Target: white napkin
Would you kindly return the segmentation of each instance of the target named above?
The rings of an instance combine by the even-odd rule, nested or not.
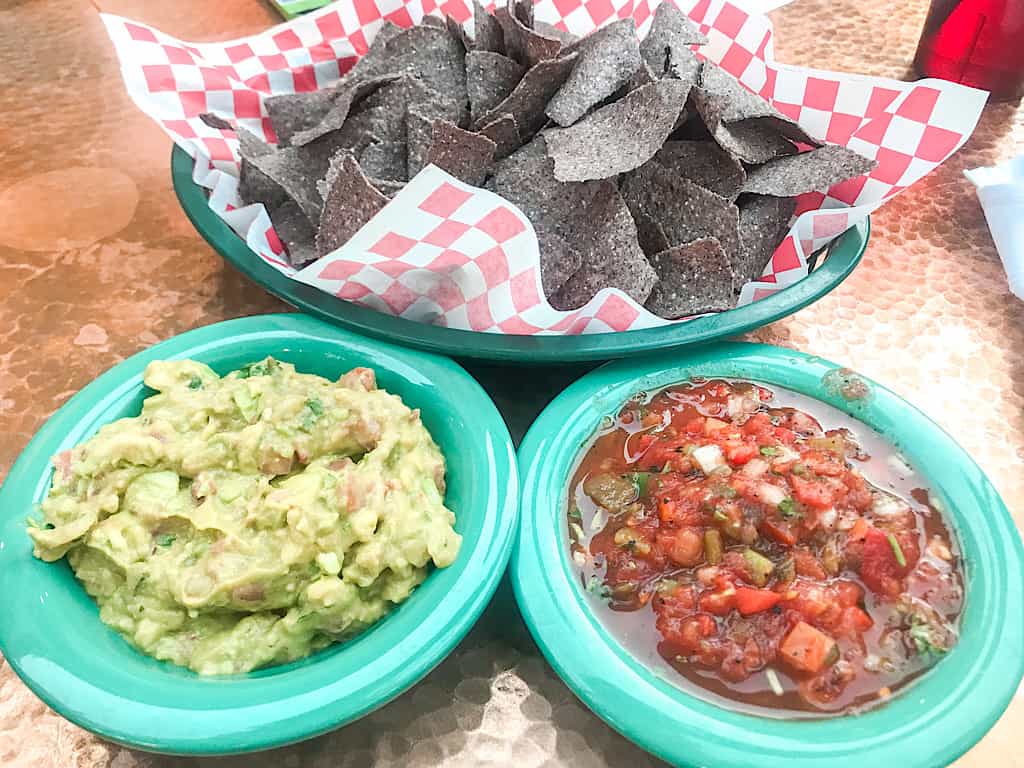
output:
[[[1011,292],[1019,298],[1024,299],[1024,154],[996,166],[978,168],[964,171],[966,177],[974,184],[993,239],[1006,271]]]

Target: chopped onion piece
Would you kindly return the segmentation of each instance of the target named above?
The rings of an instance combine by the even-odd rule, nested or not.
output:
[[[776,696],[780,696],[784,695],[784,690],[776,673],[773,669],[768,668],[765,673],[768,682],[773,692]]]
[[[698,447],[693,452],[691,457],[698,465],[705,475],[711,474],[715,470],[726,466],[725,459],[721,449],[718,445],[710,444]]]
[[[758,500],[769,506],[776,507],[787,498],[786,492],[781,488],[766,482],[764,482],[756,486],[754,493]]]
[[[833,530],[836,524],[837,518],[837,511],[833,508],[828,508],[828,509],[821,511],[818,516],[819,525],[828,530]]]
[[[739,471],[742,475],[753,478],[760,477],[768,471],[769,465],[767,461],[757,458],[753,458]]]
[[[885,518],[892,517],[905,513],[909,508],[907,504],[902,500],[892,495],[883,493],[875,496],[872,508],[872,513],[877,516]]]
[[[598,508],[590,522],[589,526],[592,531],[599,531],[607,524],[607,518],[603,508]]]

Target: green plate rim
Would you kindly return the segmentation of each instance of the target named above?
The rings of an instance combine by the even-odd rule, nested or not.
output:
[[[447,358],[370,339],[307,316],[292,313],[246,317],[197,328],[151,346],[107,370],[71,398],[38,431],[15,462],[0,490],[0,615],[0,649],[15,672],[40,699],[66,719],[111,741],[152,752],[181,755],[221,755],[251,752],[297,742],[334,729],[368,714],[418,683],[457,646],[487,606],[505,570],[517,527],[519,483],[513,445],[504,421],[486,392],[462,367]],[[46,656],[26,623],[34,617],[7,599],[17,588],[12,571],[25,568],[16,561],[32,557],[23,526],[32,504],[50,486],[50,455],[81,440],[101,415],[142,388],[142,371],[149,360],[214,355],[246,340],[279,343],[283,354],[309,340],[342,346],[367,359],[368,364],[422,388],[437,421],[452,421],[448,408],[456,401],[474,425],[474,435],[463,438],[460,447],[474,442],[472,466],[461,466],[473,495],[466,501],[479,505],[482,531],[475,548],[466,551],[454,584],[435,602],[418,604],[403,618],[396,612],[380,622],[380,633],[400,637],[401,648],[366,646],[357,655],[373,659],[356,670],[345,663],[343,650],[316,658],[237,677],[201,678],[176,666],[144,658],[154,671],[115,693],[99,671],[80,676],[58,656]],[[130,654],[135,652],[112,631],[99,626],[97,631]],[[55,583],[38,583],[40,603]],[[385,657],[381,676],[367,670]],[[133,692],[148,689],[143,701]],[[41,564],[45,568],[67,568],[59,564]],[[393,628],[383,626],[394,616]]]
[[[523,498],[520,529],[509,572],[524,620],[550,663],[579,698],[611,726],[647,750],[676,765],[745,768],[755,764],[760,768],[859,768],[875,763],[921,768],[948,764],[979,740],[1007,707],[1024,672],[1024,555],[1019,534],[1001,498],[981,470],[958,444],[927,416],[889,390],[863,377],[872,391],[867,401],[846,401],[821,380],[838,365],[797,351],[758,344],[724,343],[681,352],[609,363],[579,379],[548,405],[531,428],[518,450]],[[884,706],[861,715],[822,720],[783,720],[737,713],[690,695],[634,658],[601,623],[570,562],[563,506],[567,479],[604,415],[615,413],[633,391],[653,391],[695,375],[753,379],[807,394],[834,406],[879,430],[924,474],[953,521],[967,561],[968,591],[960,643],[942,662]]]
[[[341,299],[290,279],[262,261],[232,229],[209,208],[205,190],[192,180],[193,158],[176,144],[170,157],[173,188],[186,215],[206,242],[236,269],[270,293],[306,313],[365,335],[415,348],[456,357],[524,364],[543,364],[599,360],[632,356],[660,349],[698,344],[737,335],[790,315],[817,300],[838,286],[860,262],[870,237],[870,218],[846,231],[833,244],[825,262],[804,279],[767,298],[741,308],[703,317],[678,325],[615,333],[574,335],[524,336],[474,332],[433,326],[385,314]]]

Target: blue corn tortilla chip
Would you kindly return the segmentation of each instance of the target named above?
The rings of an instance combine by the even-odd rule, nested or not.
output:
[[[276,233],[287,251],[288,262],[294,267],[298,268],[318,258],[314,243],[317,230],[294,201],[288,200],[278,207],[267,210]]]
[[[548,104],[546,114],[557,124],[564,127],[575,123],[592,108],[627,84],[643,63],[641,57],[633,19],[623,19],[614,22],[596,31],[581,41],[577,49],[579,54],[575,66],[564,83]]]
[[[746,174],[742,164],[712,141],[667,141],[655,155],[654,159],[668,169],[721,196],[730,200],[736,199],[746,179]]]
[[[433,122],[434,118],[425,115],[414,107],[407,112],[406,124],[407,164],[407,178],[412,180],[427,163],[427,157],[432,140]]]
[[[590,223],[586,214],[591,202],[604,182],[568,183],[559,182],[554,176],[553,163],[547,155],[547,149],[543,137],[539,136],[497,164],[490,186],[494,191],[520,208],[530,221],[537,235],[540,248],[540,267],[543,292],[550,298],[582,266],[584,257],[583,246]]]
[[[492,52],[502,54],[506,53],[503,30],[501,25],[496,18],[485,10],[479,0],[473,0],[474,34],[474,50]]]
[[[514,4],[513,9],[497,7],[495,17],[502,28],[507,55],[526,67],[532,67],[541,62],[553,59],[561,52],[562,44],[561,39],[540,34],[529,27],[519,16],[526,15],[520,10],[527,7],[523,4]]]
[[[632,213],[636,225],[638,242],[645,254],[649,256],[670,248],[670,244],[664,230],[658,222],[647,214],[637,211]]]
[[[734,291],[737,295],[746,283],[760,278],[772,255],[787,233],[796,205],[795,199],[760,195],[743,195],[739,202],[739,227],[740,249],[732,264],[735,276]]]
[[[764,130],[773,129],[785,138],[816,147],[822,146],[822,142],[804,131],[797,123],[791,120],[777,110],[765,99],[749,90],[730,74],[710,61],[705,61],[701,67],[699,85],[717,120],[731,128],[732,124],[753,120]]]
[[[731,308],[736,304],[732,289],[733,275],[729,257],[715,238],[703,238],[688,243],[676,246],[651,257],[650,263],[659,277],[645,304],[646,309],[666,319],[675,319],[703,313],[723,311]]]
[[[696,60],[689,46],[706,44],[708,40],[685,14],[670,0],[663,0],[656,9],[649,32],[640,45],[641,54],[655,76],[659,78],[675,69],[684,73],[693,69],[692,61]],[[687,79],[681,74],[676,74],[681,79]]]
[[[549,298],[549,303],[558,310],[571,310],[583,306],[602,288],[615,288],[624,292],[639,304],[644,304],[657,280],[657,276],[640,247],[634,222],[615,185],[610,182],[598,182],[595,193],[586,209],[576,214],[575,218],[584,220],[578,225],[579,239],[573,243],[583,256],[581,267]]]
[[[563,45],[562,53],[566,53],[566,46],[571,46],[582,38],[572,33],[558,28],[551,24],[538,20],[534,20],[533,29],[538,33],[546,37],[560,40]]]
[[[399,75],[392,73],[379,76],[349,79],[334,89],[334,97],[329,108],[314,125],[291,134],[287,144],[294,146],[302,146],[312,142],[324,135],[342,128],[352,108],[379,88],[398,79]]]
[[[498,117],[491,122],[481,127],[478,132],[488,138],[495,143],[494,160],[500,160],[510,155],[518,149],[522,144],[515,118],[510,113]]]
[[[405,141],[399,142],[375,142],[366,147],[359,156],[359,164],[365,174],[370,178],[400,181],[407,181],[407,145]]]
[[[238,192],[243,201],[247,203],[263,203],[269,210],[280,207],[289,199],[288,194],[279,184],[256,167],[253,163],[254,159],[261,156],[273,154],[275,149],[261,139],[245,129],[239,128],[236,133],[239,141],[240,169]]]
[[[522,79],[509,96],[475,122],[475,126],[487,124],[503,114],[511,114],[516,121],[521,137],[526,140],[532,138],[544,125],[547,120],[545,109],[549,100],[565,81],[575,64],[577,53],[569,56],[541,62],[527,70]]]
[[[550,156],[555,160],[555,177],[563,181],[581,181],[607,178],[633,170],[649,160],[663,145],[686,101],[689,85],[680,81],[665,79],[633,90],[618,101],[602,107],[571,127],[550,129],[544,133]]]
[[[393,198],[395,194],[405,187],[406,182],[401,181],[368,177],[368,179],[374,188],[384,195],[389,198]]]
[[[731,258],[739,251],[738,219],[739,213],[737,206],[728,200],[675,174],[656,162],[651,162],[623,178],[621,187],[623,196],[633,216],[643,215],[649,217],[660,225],[671,247],[709,237],[715,238]]]
[[[482,185],[493,164],[496,143],[484,135],[463,130],[446,120],[435,120],[432,126],[431,143],[427,153],[427,163],[435,165],[455,177],[468,184],[475,186]]]
[[[354,156],[350,153],[342,151],[332,159],[326,177],[320,185],[323,196],[323,214],[319,221],[315,244],[318,256],[323,256],[342,246],[367,222],[387,204],[388,198],[376,189],[362,172]]]
[[[465,53],[473,49],[473,43],[462,24],[457,21],[451,16],[445,16],[445,24],[449,34],[453,39],[459,42]]]
[[[264,105],[271,124],[277,137],[279,146],[289,146],[294,135],[317,125],[333,106],[335,93],[332,89],[320,89],[315,91],[271,96],[264,99]]]
[[[772,160],[749,170],[747,179],[743,187],[744,192],[783,197],[793,196],[812,191],[825,191],[839,182],[868,173],[876,167],[877,162],[843,146],[830,145],[795,155]]]
[[[472,51],[466,55],[466,77],[471,119],[474,123],[508,97],[519,83],[526,71],[524,67],[514,60],[500,54],[487,51]]]
[[[745,119],[727,125],[720,118],[721,103],[719,99],[714,97],[698,86],[691,89],[691,100],[709,134],[720,147],[745,163],[758,164],[780,157],[797,153],[796,147],[779,132],[778,126],[768,119],[760,118]]]
[[[311,173],[308,159],[297,147],[284,147],[265,154],[255,156],[251,159],[252,165],[284,190],[290,200],[294,201],[311,222],[319,221],[322,204],[322,200],[317,189],[316,182],[320,178],[315,172]]]
[[[199,115],[200,120],[209,127],[220,130],[235,130],[235,126],[231,122],[212,113],[203,113]]]

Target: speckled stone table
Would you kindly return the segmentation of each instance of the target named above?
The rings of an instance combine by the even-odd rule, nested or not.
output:
[[[285,308],[223,264],[190,227],[172,195],[168,169],[169,141],[129,102],[95,8],[140,19],[187,40],[225,39],[251,34],[276,21],[269,8],[257,0],[149,2],[134,0],[2,0],[0,9],[0,381],[0,477],[35,430],[68,397],[112,364],[163,338],[222,319]],[[1024,112],[1019,105],[989,105],[972,140],[944,167],[876,214],[864,263],[840,288],[810,308],[752,334],[754,339],[819,354],[882,381],[936,419],[985,467],[1019,523],[1024,523],[1024,306],[1010,295],[979,206],[960,172],[1024,151]],[[355,768],[359,766],[651,766],[659,763],[620,737],[579,704],[540,656],[520,621],[506,584],[475,630],[443,664],[410,692],[355,725],[300,745],[254,756],[187,760],[146,755],[103,742],[58,717],[30,693],[0,658],[0,765],[10,768],[200,766]],[[786,62],[900,78],[906,77],[927,0],[800,0],[774,13],[777,57]],[[494,394],[517,438],[544,404],[582,369],[553,370],[516,375],[479,365],[472,370]],[[1019,694],[998,725],[956,765],[967,768],[1024,766],[1024,701]]]

